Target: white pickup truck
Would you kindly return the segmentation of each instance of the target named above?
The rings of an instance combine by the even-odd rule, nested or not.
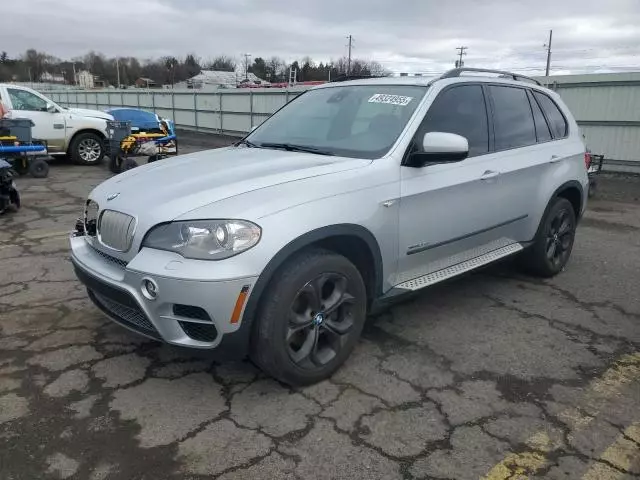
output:
[[[33,139],[46,140],[50,155],[68,155],[76,163],[88,165],[100,164],[105,154],[106,120],[114,120],[110,114],[96,110],[61,107],[42,94],[24,86],[9,84],[0,84],[0,100],[10,111],[9,115],[15,118],[29,118],[35,123],[32,132]]]

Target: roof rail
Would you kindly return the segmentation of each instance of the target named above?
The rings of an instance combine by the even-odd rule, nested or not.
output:
[[[375,75],[350,75],[342,74],[330,80],[331,83],[336,82],[340,82],[354,80],[370,79],[379,78],[383,78],[383,76]]]
[[[487,69],[479,68],[461,67],[463,68],[456,68],[448,71],[443,74],[440,78],[453,78],[462,76],[463,73],[468,72],[489,73],[498,74],[504,78],[509,78],[518,81],[528,81],[536,84],[542,86],[540,82],[533,78],[524,75],[516,74],[511,72],[499,70]]]

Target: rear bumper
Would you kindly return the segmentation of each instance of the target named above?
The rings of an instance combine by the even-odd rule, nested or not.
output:
[[[77,277],[87,288],[90,299],[106,315],[115,322],[141,335],[175,345],[188,348],[225,350],[225,356],[245,357],[248,343],[249,328],[242,328],[241,315],[236,323],[231,322],[238,297],[244,288],[246,297],[255,282],[255,278],[246,278],[224,281],[193,281],[150,275],[128,269],[125,265],[111,261],[88,245],[83,237],[71,237],[71,259]],[[151,279],[157,288],[157,296],[151,300],[144,292],[143,283]]]

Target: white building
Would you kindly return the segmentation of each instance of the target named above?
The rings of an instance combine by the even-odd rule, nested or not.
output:
[[[65,79],[63,75],[51,74],[53,73],[48,72],[44,72],[40,77],[40,82],[51,83],[65,83]]]
[[[91,89],[95,87],[95,76],[85,69],[81,71],[76,73],[75,78],[75,82],[79,87],[87,89]]]
[[[240,71],[232,72],[207,70],[203,70],[198,74],[185,82],[188,88],[199,89],[231,88],[235,88],[240,83],[245,81],[245,73]],[[249,83],[256,84],[269,84],[265,80],[261,79],[252,73],[248,73],[247,78]]]

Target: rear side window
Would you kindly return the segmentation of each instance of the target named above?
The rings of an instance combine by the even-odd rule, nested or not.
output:
[[[533,94],[548,119],[554,138],[558,139],[566,137],[568,133],[568,125],[565,118],[554,101],[546,95],[539,92],[534,91]]]
[[[485,102],[482,87],[478,85],[464,85],[451,88],[439,94],[429,109],[419,130],[419,137],[429,132],[442,132],[458,134],[468,139],[469,146],[469,157],[488,153],[489,137]]]
[[[536,133],[538,142],[546,142],[551,140],[552,138],[551,132],[546,120],[540,107],[537,102],[529,92],[529,98],[534,118]]]
[[[492,86],[488,86],[493,102],[493,109],[495,140],[495,150],[504,150],[536,144],[536,134],[533,115],[525,89],[514,87]]]

